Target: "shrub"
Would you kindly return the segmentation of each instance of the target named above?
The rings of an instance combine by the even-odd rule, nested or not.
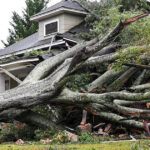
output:
[[[69,138],[67,134],[67,133],[61,131],[59,132],[54,136],[53,135],[52,142],[54,144],[61,144],[70,142]]]
[[[39,130],[35,130],[34,134],[35,132],[35,139],[38,140],[49,138],[52,138],[54,136],[55,132],[50,130],[43,130],[37,129]]]
[[[79,142],[84,144],[87,143],[97,143],[101,142],[101,138],[99,137],[94,137],[92,134],[88,133],[84,133],[80,136],[79,137]]]
[[[13,122],[15,123],[10,123],[4,125],[4,127],[3,125],[1,130],[0,133],[0,142],[8,142],[15,141],[19,139],[28,140],[32,140],[34,137],[34,129],[24,124],[21,124],[17,122]]]

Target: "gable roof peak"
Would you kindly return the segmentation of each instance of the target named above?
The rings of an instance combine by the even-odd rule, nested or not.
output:
[[[70,11],[74,12],[72,11],[77,12],[79,13],[77,14],[82,14],[86,15],[89,11],[85,8],[78,2],[75,0],[63,0],[59,2],[54,5],[51,6],[45,9],[31,17],[32,22],[33,21],[37,21],[41,18],[44,17],[49,14],[52,15],[50,14],[55,14],[56,10],[57,12],[61,9],[68,9],[66,10]]]

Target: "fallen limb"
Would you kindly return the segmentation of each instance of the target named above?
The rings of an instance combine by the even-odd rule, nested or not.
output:
[[[134,80],[133,86],[140,85],[144,80],[145,78],[146,80],[146,76],[147,72],[150,72],[145,69],[140,73],[140,74],[135,81]]]
[[[123,64],[130,67],[134,67],[144,69],[150,69],[150,66],[148,65],[142,65],[129,63],[128,63]]]
[[[135,90],[140,90],[149,89],[150,87],[150,83],[146,83],[148,84],[144,84],[130,87],[130,89]]]
[[[107,71],[108,72],[106,72],[101,76],[94,81],[90,84],[87,86],[88,91],[91,91],[96,88],[102,89],[100,88],[106,88],[108,84],[109,84],[118,77],[124,72],[125,72],[127,68],[125,68],[121,71],[116,71],[112,69]]]
[[[147,15],[142,15],[131,19],[124,22],[120,21],[112,31],[106,35],[103,39],[99,40],[97,38],[88,42],[82,43],[62,53],[48,59],[40,63],[19,86],[13,89],[0,94],[0,116],[3,120],[16,119],[21,120],[19,121],[34,124],[38,124],[47,128],[55,129],[55,125],[52,121],[48,120],[39,114],[30,110],[37,105],[46,104],[53,105],[57,107],[61,105],[77,107],[79,109],[84,109],[89,110],[92,114],[96,114],[100,116],[109,121],[127,126],[137,127],[143,129],[143,123],[133,120],[125,120],[128,119],[126,115],[121,113],[121,111],[127,112],[131,110],[125,106],[118,105],[117,103],[113,103],[115,99],[122,99],[126,101],[138,101],[142,103],[141,101],[148,100],[150,97],[150,92],[133,93],[121,90],[122,88],[117,89],[113,84],[117,81],[123,83],[122,86],[123,88],[126,83],[127,89],[134,90],[128,86],[128,82],[133,76],[137,69],[130,67],[123,66],[123,71],[116,71],[112,69],[112,64],[118,57],[119,59],[119,54],[115,52],[110,54],[111,51],[104,52],[103,50],[116,39],[124,27],[128,24]],[[80,74],[81,72],[85,73],[84,66],[88,67],[94,65],[94,68],[88,70],[86,73],[93,74],[93,73],[100,74],[95,76],[90,80],[86,83],[85,87],[87,87],[86,93],[80,93],[81,86],[75,91],[66,88],[66,83],[70,80],[73,75]],[[141,113],[149,113],[149,110],[140,110],[135,108],[131,111]],[[103,65],[106,67],[98,72],[98,65]],[[98,50],[101,56],[92,57],[94,54],[98,52]],[[94,92],[93,89],[97,88],[96,93],[88,93],[90,92]],[[22,115],[24,116],[24,120],[22,120]],[[76,82],[83,82],[81,80]],[[139,82],[143,85],[142,81]],[[113,91],[115,92],[108,92]]]
[[[129,69],[121,75],[121,76],[108,86],[106,90],[109,92],[114,91],[120,90],[124,85],[130,78],[137,70],[138,69],[133,67]]]

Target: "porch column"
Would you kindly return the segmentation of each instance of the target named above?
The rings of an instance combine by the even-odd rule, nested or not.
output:
[[[4,92],[5,90],[5,79],[4,75],[0,73],[0,93]]]

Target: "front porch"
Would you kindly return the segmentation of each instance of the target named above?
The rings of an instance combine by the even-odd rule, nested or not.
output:
[[[15,61],[2,64],[0,64],[0,93],[1,93],[7,90],[17,87],[25,78],[32,70],[39,61],[39,58],[29,58],[27,59],[17,60]]]

